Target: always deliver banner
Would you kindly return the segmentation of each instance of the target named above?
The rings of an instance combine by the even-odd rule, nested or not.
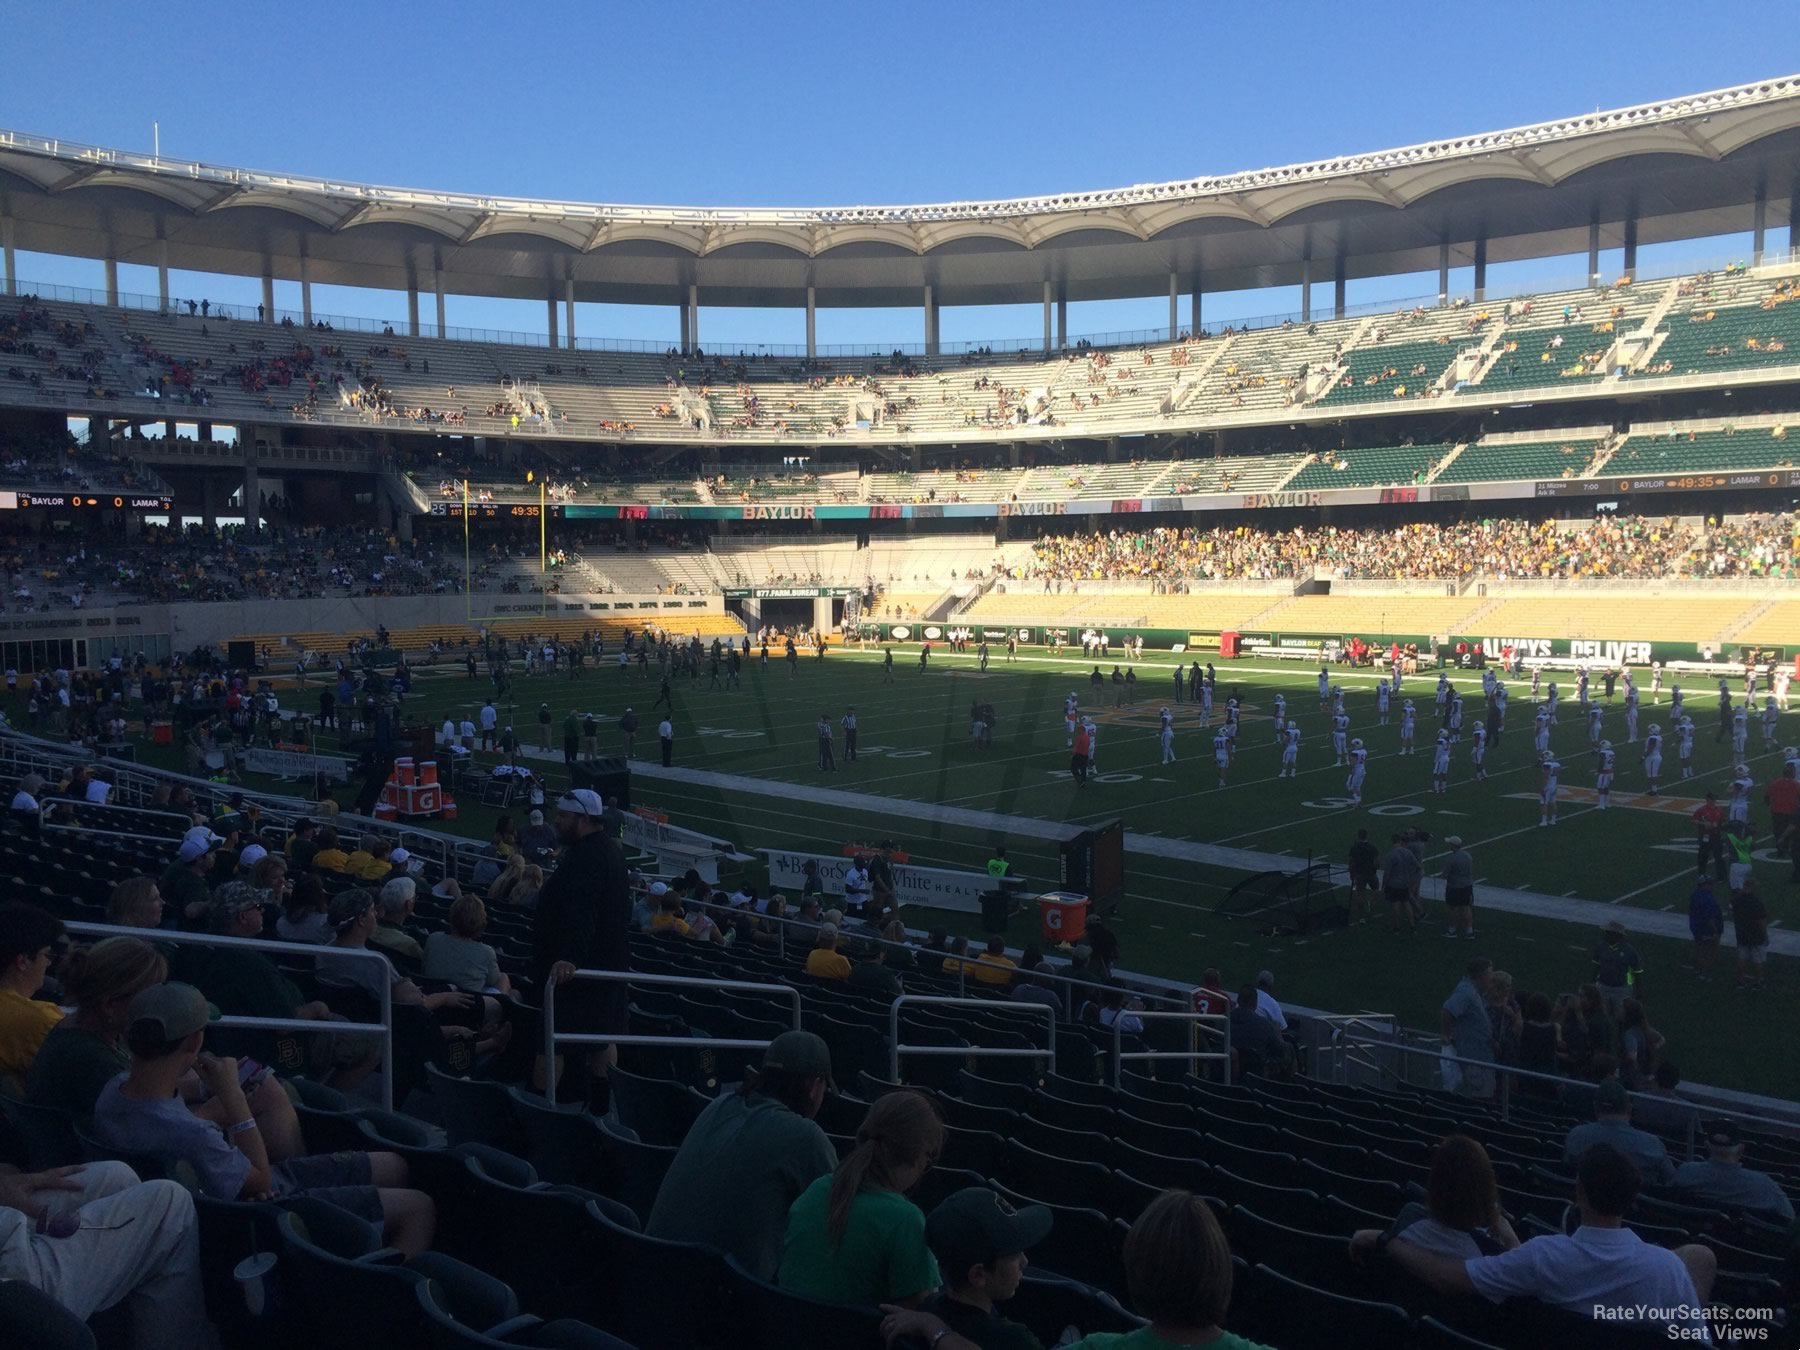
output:
[[[971,873],[920,867],[908,864],[890,864],[898,903],[978,914],[982,895],[994,888],[986,873]],[[761,851],[767,858],[770,886],[790,893],[790,899],[796,897],[805,880],[805,863],[816,862],[821,884],[828,895],[844,895],[844,875],[853,860],[847,857],[767,849]]]

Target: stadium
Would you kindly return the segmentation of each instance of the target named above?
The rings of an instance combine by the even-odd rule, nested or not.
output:
[[[1800,1013],[1800,705],[1800,75],[1445,139],[1107,190],[885,206],[647,206],[382,186],[0,132],[0,538],[4,538],[0,1056],[0,1330],[9,1346],[742,1346],[1639,1346],[1687,1337],[1800,1344],[1800,1078],[1785,1034]],[[712,341],[731,311],[788,312],[805,341]],[[818,340],[843,314],[884,312],[908,326],[850,343]],[[541,318],[535,332],[450,324],[480,301]],[[670,321],[661,337],[589,335],[623,306]],[[961,309],[1005,309],[1026,332],[964,340]],[[1155,326],[1084,332],[1083,308],[1125,304]],[[1600,1234],[1631,1251],[1581,1285]]]

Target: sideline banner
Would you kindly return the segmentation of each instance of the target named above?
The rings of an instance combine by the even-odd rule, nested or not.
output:
[[[991,879],[984,873],[972,873],[920,867],[909,864],[890,864],[897,901],[901,904],[979,914],[982,896],[994,889]],[[844,895],[844,875],[854,859],[846,857],[761,848],[767,860],[770,886],[796,895],[805,881],[804,866],[809,861],[817,863],[820,883],[828,895]]]
[[[352,761],[332,756],[256,747],[249,747],[242,752],[242,762],[249,771],[285,778],[300,779],[323,775],[330,781],[348,781]]]

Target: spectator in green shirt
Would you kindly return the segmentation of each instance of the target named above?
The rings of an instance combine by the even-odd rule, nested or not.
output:
[[[938,1268],[925,1240],[925,1215],[905,1195],[934,1164],[944,1142],[944,1126],[933,1103],[919,1091],[901,1090],[884,1095],[872,1106],[858,1131],[856,1146],[831,1175],[814,1181],[790,1209],[778,1276],[778,1285],[789,1291],[828,1302],[868,1306],[891,1304],[920,1308],[935,1292],[940,1282]]]

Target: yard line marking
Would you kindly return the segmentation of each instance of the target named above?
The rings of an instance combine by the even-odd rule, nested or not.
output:
[[[1588,948],[1579,944],[1567,944],[1569,949],[1581,952],[1588,952]]]
[[[1563,893],[1565,897],[1573,896],[1577,893],[1576,890],[1570,890]]]

